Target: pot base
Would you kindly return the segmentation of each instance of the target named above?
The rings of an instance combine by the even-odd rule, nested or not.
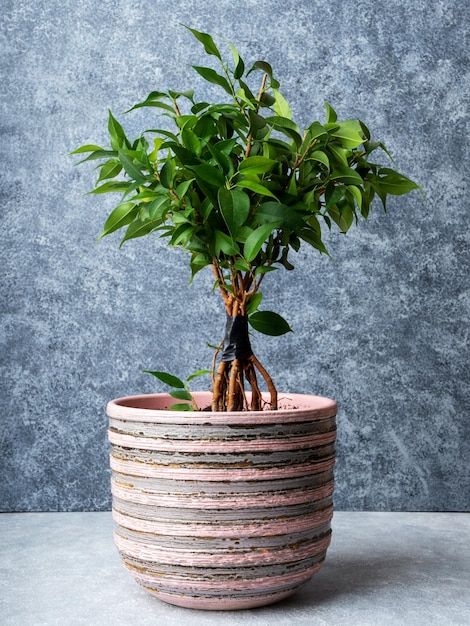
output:
[[[268,594],[260,596],[239,598],[227,596],[219,598],[196,596],[187,596],[183,594],[172,594],[159,592],[152,589],[146,588],[148,592],[160,600],[166,603],[185,608],[216,611],[225,611],[257,608],[276,603],[293,595],[303,584],[291,590],[273,594]]]

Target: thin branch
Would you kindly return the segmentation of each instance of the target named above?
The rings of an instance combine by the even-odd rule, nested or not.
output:
[[[231,297],[228,291],[225,289],[223,276],[220,268],[215,257],[213,259],[212,267],[213,273],[215,277],[222,295],[226,309],[228,312],[231,302]]]

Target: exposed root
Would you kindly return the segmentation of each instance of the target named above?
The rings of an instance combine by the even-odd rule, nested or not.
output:
[[[277,402],[277,391],[272,380],[270,376],[264,367],[259,361],[253,353],[249,358],[249,359],[258,370],[261,374],[268,388],[270,395],[270,410],[277,410],[278,407]]]
[[[214,412],[226,410],[225,405],[225,400],[228,381],[228,375],[229,363],[222,361],[219,365],[215,379],[213,392],[212,403],[211,407]]]
[[[251,410],[257,411],[261,410],[262,406],[262,395],[258,385],[256,374],[254,367],[251,361],[247,361],[244,365],[244,370],[245,376],[247,380],[251,387],[252,391]]]
[[[235,359],[232,364],[230,373],[228,394],[227,403],[227,411],[234,411],[243,410],[243,380],[241,376],[240,365],[239,359]]]
[[[219,364],[215,378],[211,410],[220,412],[229,411],[241,411],[247,409],[255,411],[262,411],[263,404],[262,393],[258,384],[256,370],[260,372],[268,388],[270,395],[270,410],[277,410],[277,392],[271,378],[256,356],[252,355],[245,359],[236,359],[232,361],[223,361]],[[244,384],[245,378],[251,388],[251,405],[248,404]]]

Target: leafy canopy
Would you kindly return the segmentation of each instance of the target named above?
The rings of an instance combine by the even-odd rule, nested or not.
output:
[[[145,100],[133,106],[130,111],[144,107],[153,109],[171,122],[144,132],[132,141],[128,138],[123,128],[110,111],[108,125],[110,144],[107,148],[89,144],[76,149],[73,154],[87,154],[85,161],[98,161],[98,177],[92,194],[119,193],[120,199],[105,222],[101,237],[122,229],[124,233],[121,243],[156,232],[172,245],[189,251],[192,276],[207,266],[214,266],[219,288],[237,298],[241,284],[252,302],[251,311],[253,326],[269,334],[281,334],[290,330],[285,320],[273,313],[253,310],[261,283],[267,272],[280,268],[293,269],[290,254],[306,243],[321,253],[329,254],[322,239],[322,224],[346,234],[351,226],[369,215],[373,201],[378,198],[386,210],[387,195],[401,195],[418,188],[417,184],[398,172],[369,160],[378,148],[388,153],[382,142],[373,142],[367,126],[359,120],[338,121],[336,111],[326,103],[326,122],[313,121],[304,131],[293,121],[289,104],[279,90],[280,86],[268,62],[257,61],[247,69],[236,48],[229,42],[231,54],[227,62],[210,35],[188,28],[218,67],[192,66],[199,76],[220,89],[223,99],[215,103],[195,100],[194,91],[152,91]]]

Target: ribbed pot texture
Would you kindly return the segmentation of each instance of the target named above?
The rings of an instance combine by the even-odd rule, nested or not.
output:
[[[276,602],[292,594],[321,568],[330,542],[336,431],[335,425],[336,403],[328,398],[295,394],[281,394],[279,411],[216,413],[208,411],[182,412],[166,409],[175,401],[165,393],[116,399],[108,404],[115,540],[124,564],[140,585],[163,601],[184,607],[215,610],[251,608]],[[194,396],[200,408],[210,404],[210,393],[196,392]]]

